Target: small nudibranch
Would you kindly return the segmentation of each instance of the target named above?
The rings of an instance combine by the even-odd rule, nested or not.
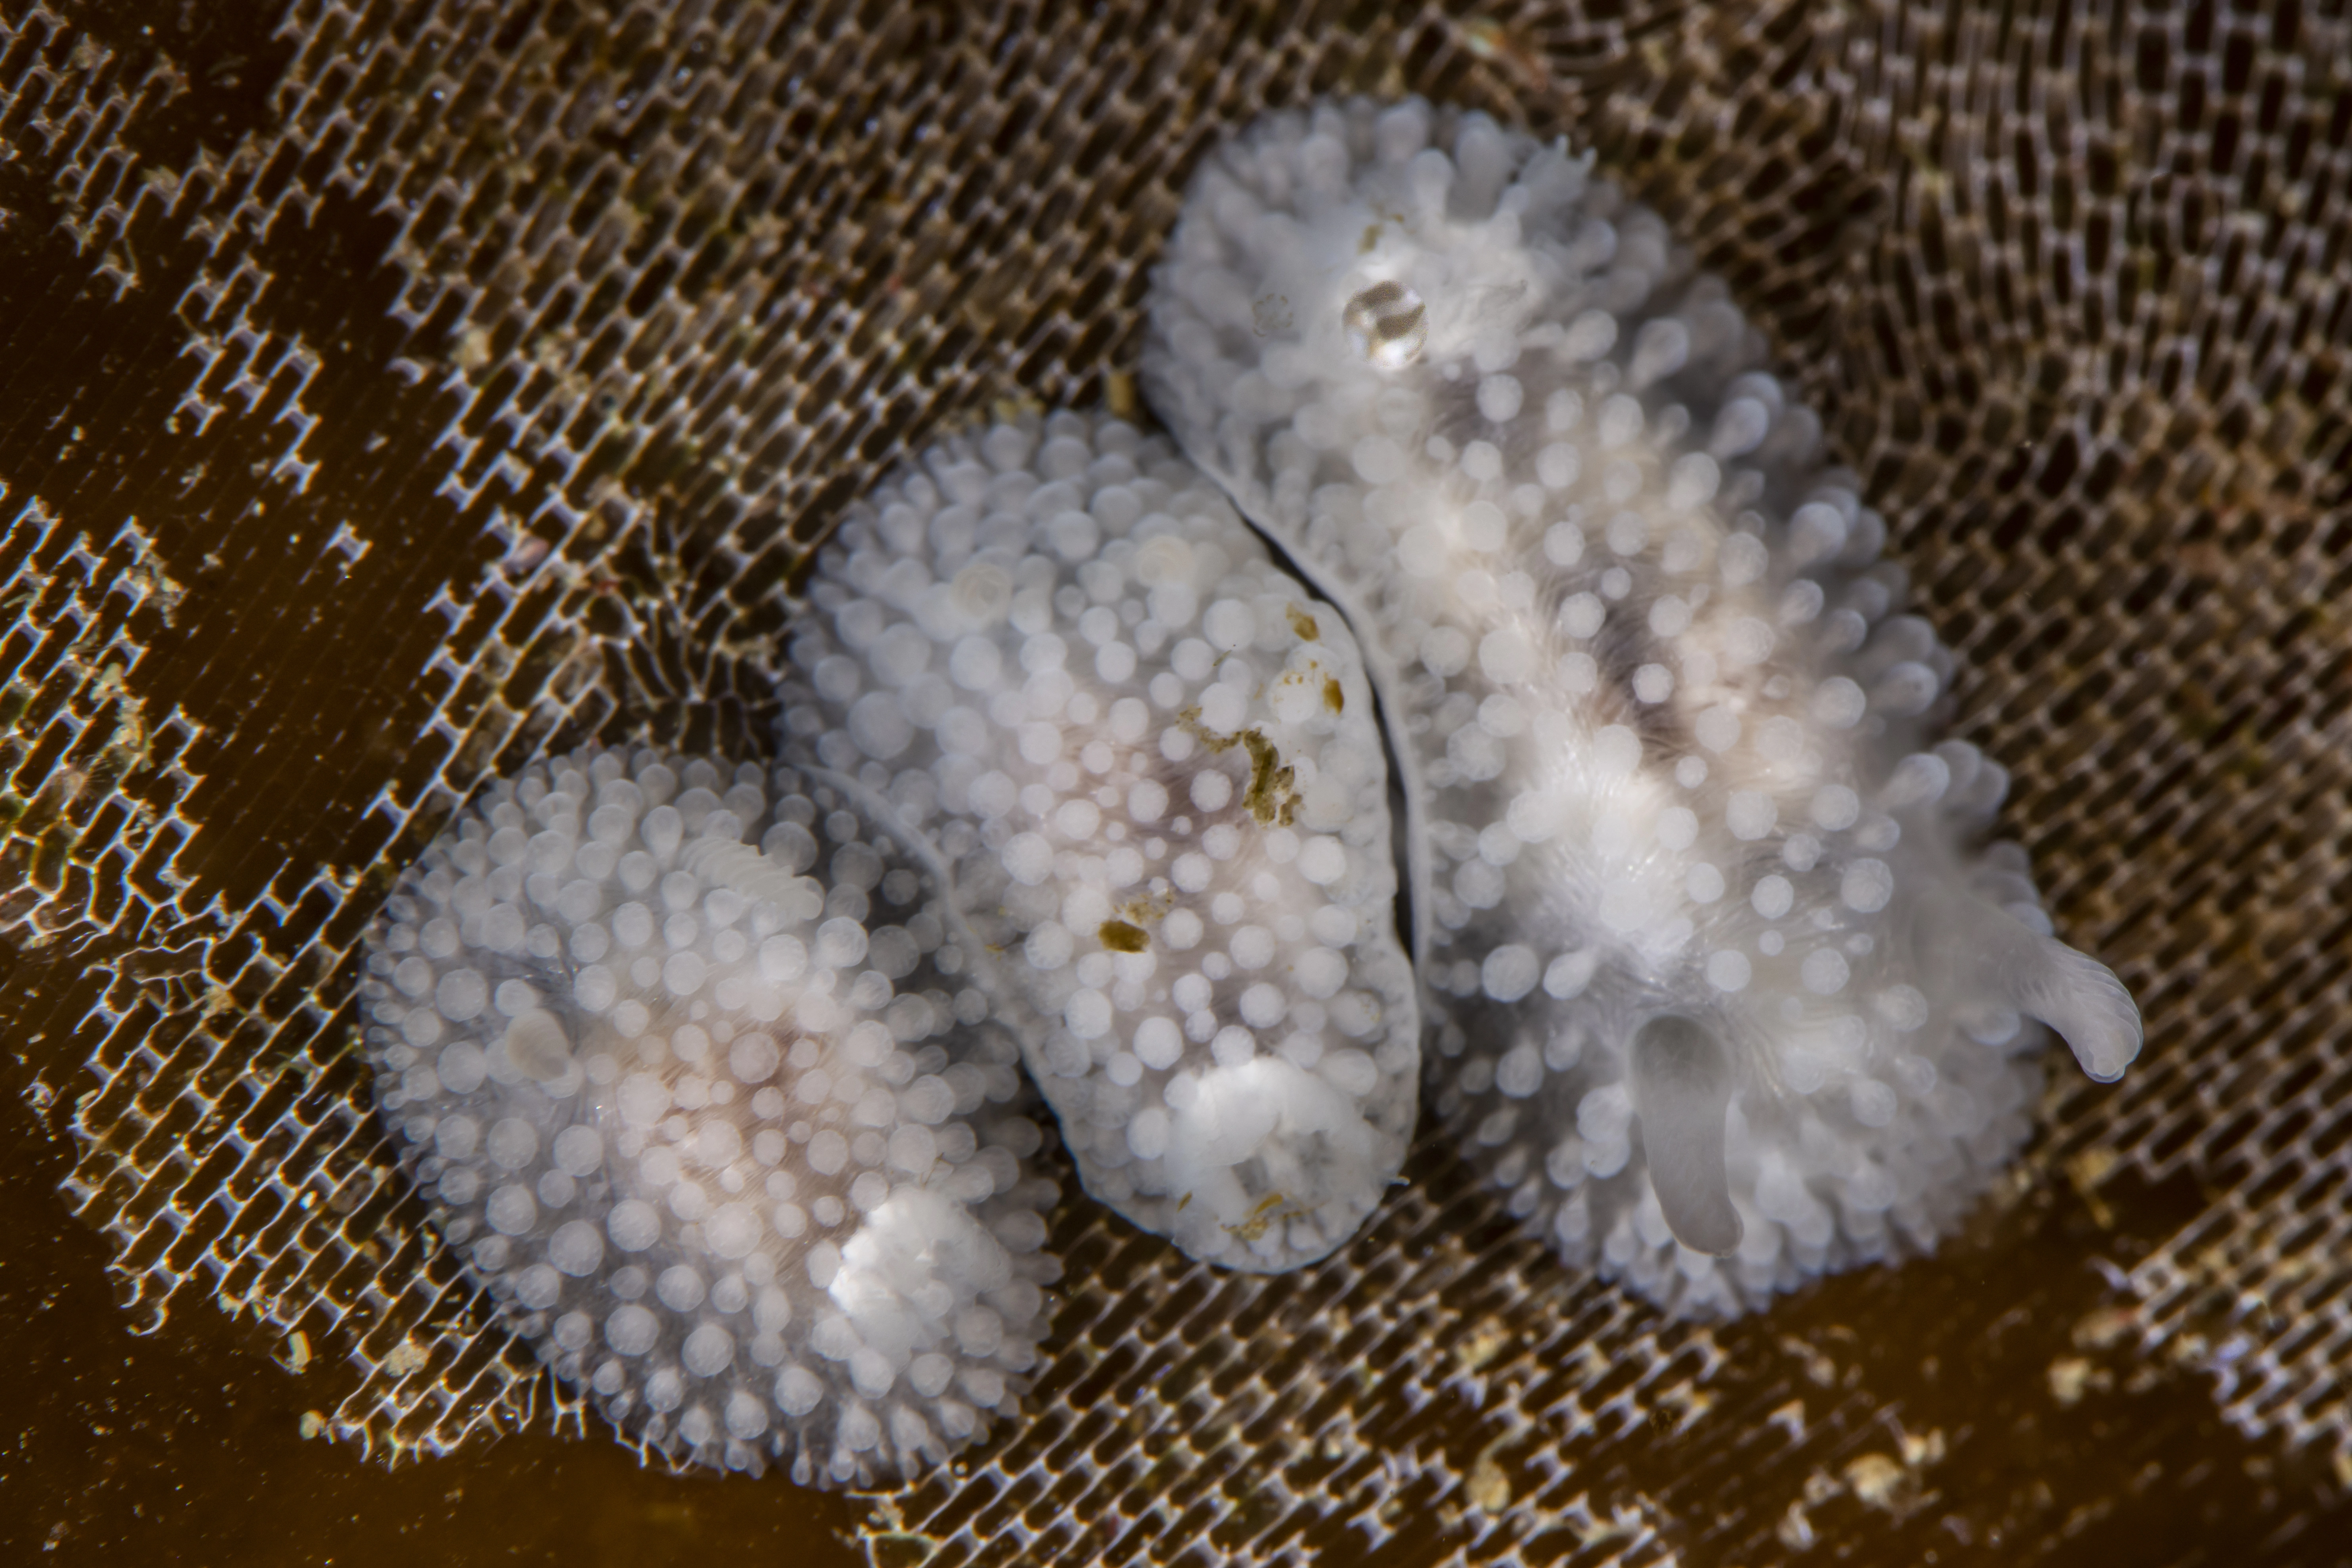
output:
[[[876,1485],[932,1467],[1019,1404],[1059,1264],[1041,1248],[1055,1184],[1028,1169],[1045,1134],[1026,1114],[1015,1048],[967,977],[926,868],[832,791],[793,775],[643,752],[586,751],[490,784],[407,872],[370,934],[363,1002],[379,1109],[442,1237],[557,1376],[579,1387],[642,1452],[755,1473],[778,1458],[803,1485]]]
[[[1278,568],[1222,495],[1167,447],[1120,422],[1066,414],[997,426],[935,447],[856,510],[821,557],[791,649],[785,745],[934,845],[940,876],[1008,1023],[1023,1015],[1022,1047],[1090,1194],[1195,1257],[1242,1269],[1280,1271],[1321,1258],[1356,1231],[1399,1171],[1417,1111],[1419,1020],[1412,975],[1392,920],[1396,877],[1381,741],[1360,655],[1341,618]]]
[[[1413,101],[1339,104],[1267,119],[1213,156],[1197,177],[1153,293],[1145,384],[1181,444],[1349,616],[1385,712],[1402,779],[1434,1110],[1513,1210],[1563,1254],[1687,1315],[1738,1312],[1810,1275],[1931,1247],[2029,1135],[2041,1019],[2059,1030],[2092,1078],[2116,1079],[2140,1048],[2137,1011],[2110,971],[2053,940],[2019,848],[1967,851],[2006,791],[2006,774],[1967,743],[1933,742],[1953,662],[1925,620],[1901,613],[1907,585],[1853,478],[1818,463],[1819,420],[1762,368],[1763,340],[1664,226],[1562,149]]]

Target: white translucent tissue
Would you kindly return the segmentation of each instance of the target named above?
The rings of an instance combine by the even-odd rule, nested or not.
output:
[[[1063,415],[996,426],[934,447],[858,509],[821,557],[791,650],[785,746],[930,844],[977,979],[1019,1026],[1025,1058],[1091,1194],[1194,1256],[1235,1268],[1278,1271],[1323,1257],[1356,1231],[1398,1172],[1415,1120],[1420,1025],[1410,967],[1393,924],[1396,878],[1381,741],[1360,654],[1342,619],[1280,569],[1217,490],[1166,446],[1114,419]]]
[[[1969,849],[2004,794],[2006,775],[1969,744],[1934,740],[1954,666],[1927,621],[1905,612],[1905,574],[1878,557],[1886,529],[1847,475],[1819,465],[1819,420],[1764,368],[1760,336],[1654,215],[1592,174],[1588,162],[1471,115],[1357,101],[1265,120],[1206,161],[1152,290],[1146,389],[1182,446],[1350,619],[1384,710],[1406,796],[1417,964],[1431,1032],[1433,1106],[1469,1157],[1561,1255],[1696,1316],[1740,1310],[1811,1274],[1933,1246],[2028,1136],[2041,1019],[2059,1029],[2094,1078],[2119,1077],[2141,1042],[2137,1009],[2112,973],[2054,940],[2018,848]]]
[[[656,752],[582,752],[490,784],[408,870],[372,932],[362,994],[378,1106],[442,1236],[541,1358],[635,1442],[673,1460],[756,1471],[778,1461],[802,1484],[872,1486],[929,1468],[1018,1406],[1059,1265],[1042,1247],[1055,1185],[1028,1169],[1043,1141],[1012,1044],[966,977],[927,868],[837,793],[793,775]]]

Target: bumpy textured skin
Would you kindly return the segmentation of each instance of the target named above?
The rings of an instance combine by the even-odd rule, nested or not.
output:
[[[365,996],[378,1106],[443,1236],[557,1375],[582,1386],[629,1439],[672,1460],[757,1471],[780,1459],[803,1485],[873,1484],[928,1468],[1019,1404],[1058,1263],[1040,1249],[1055,1186],[1026,1167],[1045,1135],[1025,1115],[1014,1049],[970,984],[921,866],[822,784],[644,752],[581,752],[491,784],[408,872],[371,934]]]
[[[936,853],[940,875],[991,984],[1092,1195],[1196,1257],[1239,1268],[1276,1272],[1322,1258],[1357,1230],[1397,1173],[1415,1121],[1420,1025],[1411,969],[1392,921],[1396,882],[1381,736],[1360,657],[1341,618],[1281,570],[1213,487],[1167,447],[1116,420],[1067,414],[998,426],[936,447],[855,511],[821,558],[790,653],[796,678],[784,689],[786,748],[858,787]]]
[[[1885,531],[1847,476],[1817,464],[1818,421],[1762,370],[1762,340],[1663,226],[1561,149],[1503,132],[1484,116],[1356,101],[1266,120],[1214,155],[1198,176],[1153,295],[1146,387],[1183,447],[1351,617],[1383,701],[1403,777],[1434,1109],[1473,1160],[1558,1251],[1689,1316],[1735,1313],[1812,1274],[1933,1246],[2028,1135],[2040,1018],[2059,1027],[2095,1078],[2116,1078],[2139,1048],[2137,1011],[2109,971],[2053,940],[2021,850],[1966,851],[2005,793],[2005,773],[1964,743],[1930,747],[1952,661],[1925,620],[1903,614],[1904,574],[1875,558]]]

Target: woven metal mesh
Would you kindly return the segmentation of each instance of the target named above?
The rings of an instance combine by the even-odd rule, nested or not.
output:
[[[2340,1529],[2352,1480],[2352,1064],[2339,1037],[2352,1009],[2352,636],[2336,609],[2352,580],[2352,29],[2340,6],[1647,6],[1032,11],[891,5],[320,3],[257,10],[0,3],[0,912],[11,942],[0,1010],[37,1113],[74,1134],[73,1205],[110,1238],[125,1309],[151,1326],[211,1300],[349,1371],[331,1431],[398,1458],[540,1422],[591,1429],[488,1323],[394,1183],[353,1053],[352,946],[394,872],[484,773],[592,735],[762,751],[774,639],[804,547],[912,441],[1004,399],[1127,403],[1145,278],[1200,151],[1262,108],[1330,91],[1427,92],[1590,144],[1729,279],[1887,515],[1926,612],[1963,655],[1965,732],[2017,772],[2011,810],[2068,939],[2117,965],[2147,1010],[2151,1048],[2117,1089],[2056,1076],[2042,1143],[1973,1230],[1930,1261],[1838,1279],[1763,1317],[1698,1330],[1567,1277],[1434,1149],[1356,1246],[1303,1277],[1221,1277],[1075,1204],[1055,1226],[1070,1279],[1034,1425],[877,1508],[860,1544],[877,1562],[1763,1562],[1971,1552],[2051,1561],[2125,1541],[2153,1489],[2263,1519],[2275,1554]],[[2199,1469],[2205,1400],[2280,1458],[2270,1491]]]

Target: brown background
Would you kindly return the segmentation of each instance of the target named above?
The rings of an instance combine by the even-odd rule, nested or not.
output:
[[[0,1],[0,923],[1,1321],[22,1326],[0,1474],[0,1558],[220,1563],[705,1561],[1023,1563],[2326,1563],[2351,1560],[2352,1243],[2345,864],[2352,850],[2347,353],[2352,352],[2352,31],[2340,6],[1600,5],[1510,8],[814,5]],[[2148,1012],[2149,1052],[2115,1090],[2055,1073],[2044,1140],[1969,1233],[1927,1261],[1843,1278],[1728,1327],[1668,1326],[1519,1241],[1438,1150],[1342,1258],[1281,1281],[1216,1277],[1072,1202],[1056,1221],[1070,1280],[1030,1427],[881,1502],[648,1470],[525,1374],[392,1185],[350,1050],[350,952],[390,872],[485,771],[594,733],[759,749],[774,630],[803,546],[912,440],[1007,397],[1123,400],[1147,272],[1199,152],[1257,110],[1330,90],[1428,91],[1591,145],[1731,280],[1889,516],[1924,608],[1969,661],[1962,730],[2018,772],[2010,812],[2071,940],[2117,964]]]

